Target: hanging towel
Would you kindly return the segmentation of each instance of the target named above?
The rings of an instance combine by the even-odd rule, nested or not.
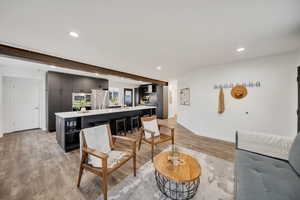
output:
[[[224,97],[223,88],[220,88],[219,94],[219,98],[218,111],[219,114],[222,114],[225,110]]]

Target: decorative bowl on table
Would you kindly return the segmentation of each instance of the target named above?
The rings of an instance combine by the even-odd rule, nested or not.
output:
[[[184,161],[181,157],[180,159],[178,148],[174,145],[172,145],[172,148],[170,153],[168,157],[168,161],[172,163],[175,166],[184,165],[185,162]]]

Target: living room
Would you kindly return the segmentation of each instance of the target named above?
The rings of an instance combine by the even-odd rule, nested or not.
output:
[[[244,2],[233,0],[228,2],[212,1],[192,1],[188,2],[174,1],[128,1],[124,2],[106,1],[38,1],[22,2],[14,0],[2,0],[0,4],[0,108],[0,199],[89,199],[106,200],[207,199],[211,200],[228,199],[244,200],[263,199],[300,200],[300,134],[299,106],[300,44],[300,2],[296,0],[278,1],[254,1]]]

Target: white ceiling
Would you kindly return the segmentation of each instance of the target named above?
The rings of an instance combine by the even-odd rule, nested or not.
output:
[[[294,50],[300,47],[300,0],[191,0],[187,1],[179,0],[128,0],[124,1],[108,0],[28,0],[24,1],[16,0],[0,0],[0,42],[70,59],[163,80],[170,80],[196,68],[273,54]],[[234,50],[242,45],[247,50],[239,55]],[[80,34],[79,38],[72,38],[68,34],[71,30]],[[163,66],[161,71],[156,70],[156,66]]]

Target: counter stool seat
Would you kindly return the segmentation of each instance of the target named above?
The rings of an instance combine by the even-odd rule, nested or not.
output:
[[[137,129],[138,130],[140,126],[140,124],[139,119],[140,121],[139,116],[134,116],[130,118],[130,129],[131,133],[135,130]]]

